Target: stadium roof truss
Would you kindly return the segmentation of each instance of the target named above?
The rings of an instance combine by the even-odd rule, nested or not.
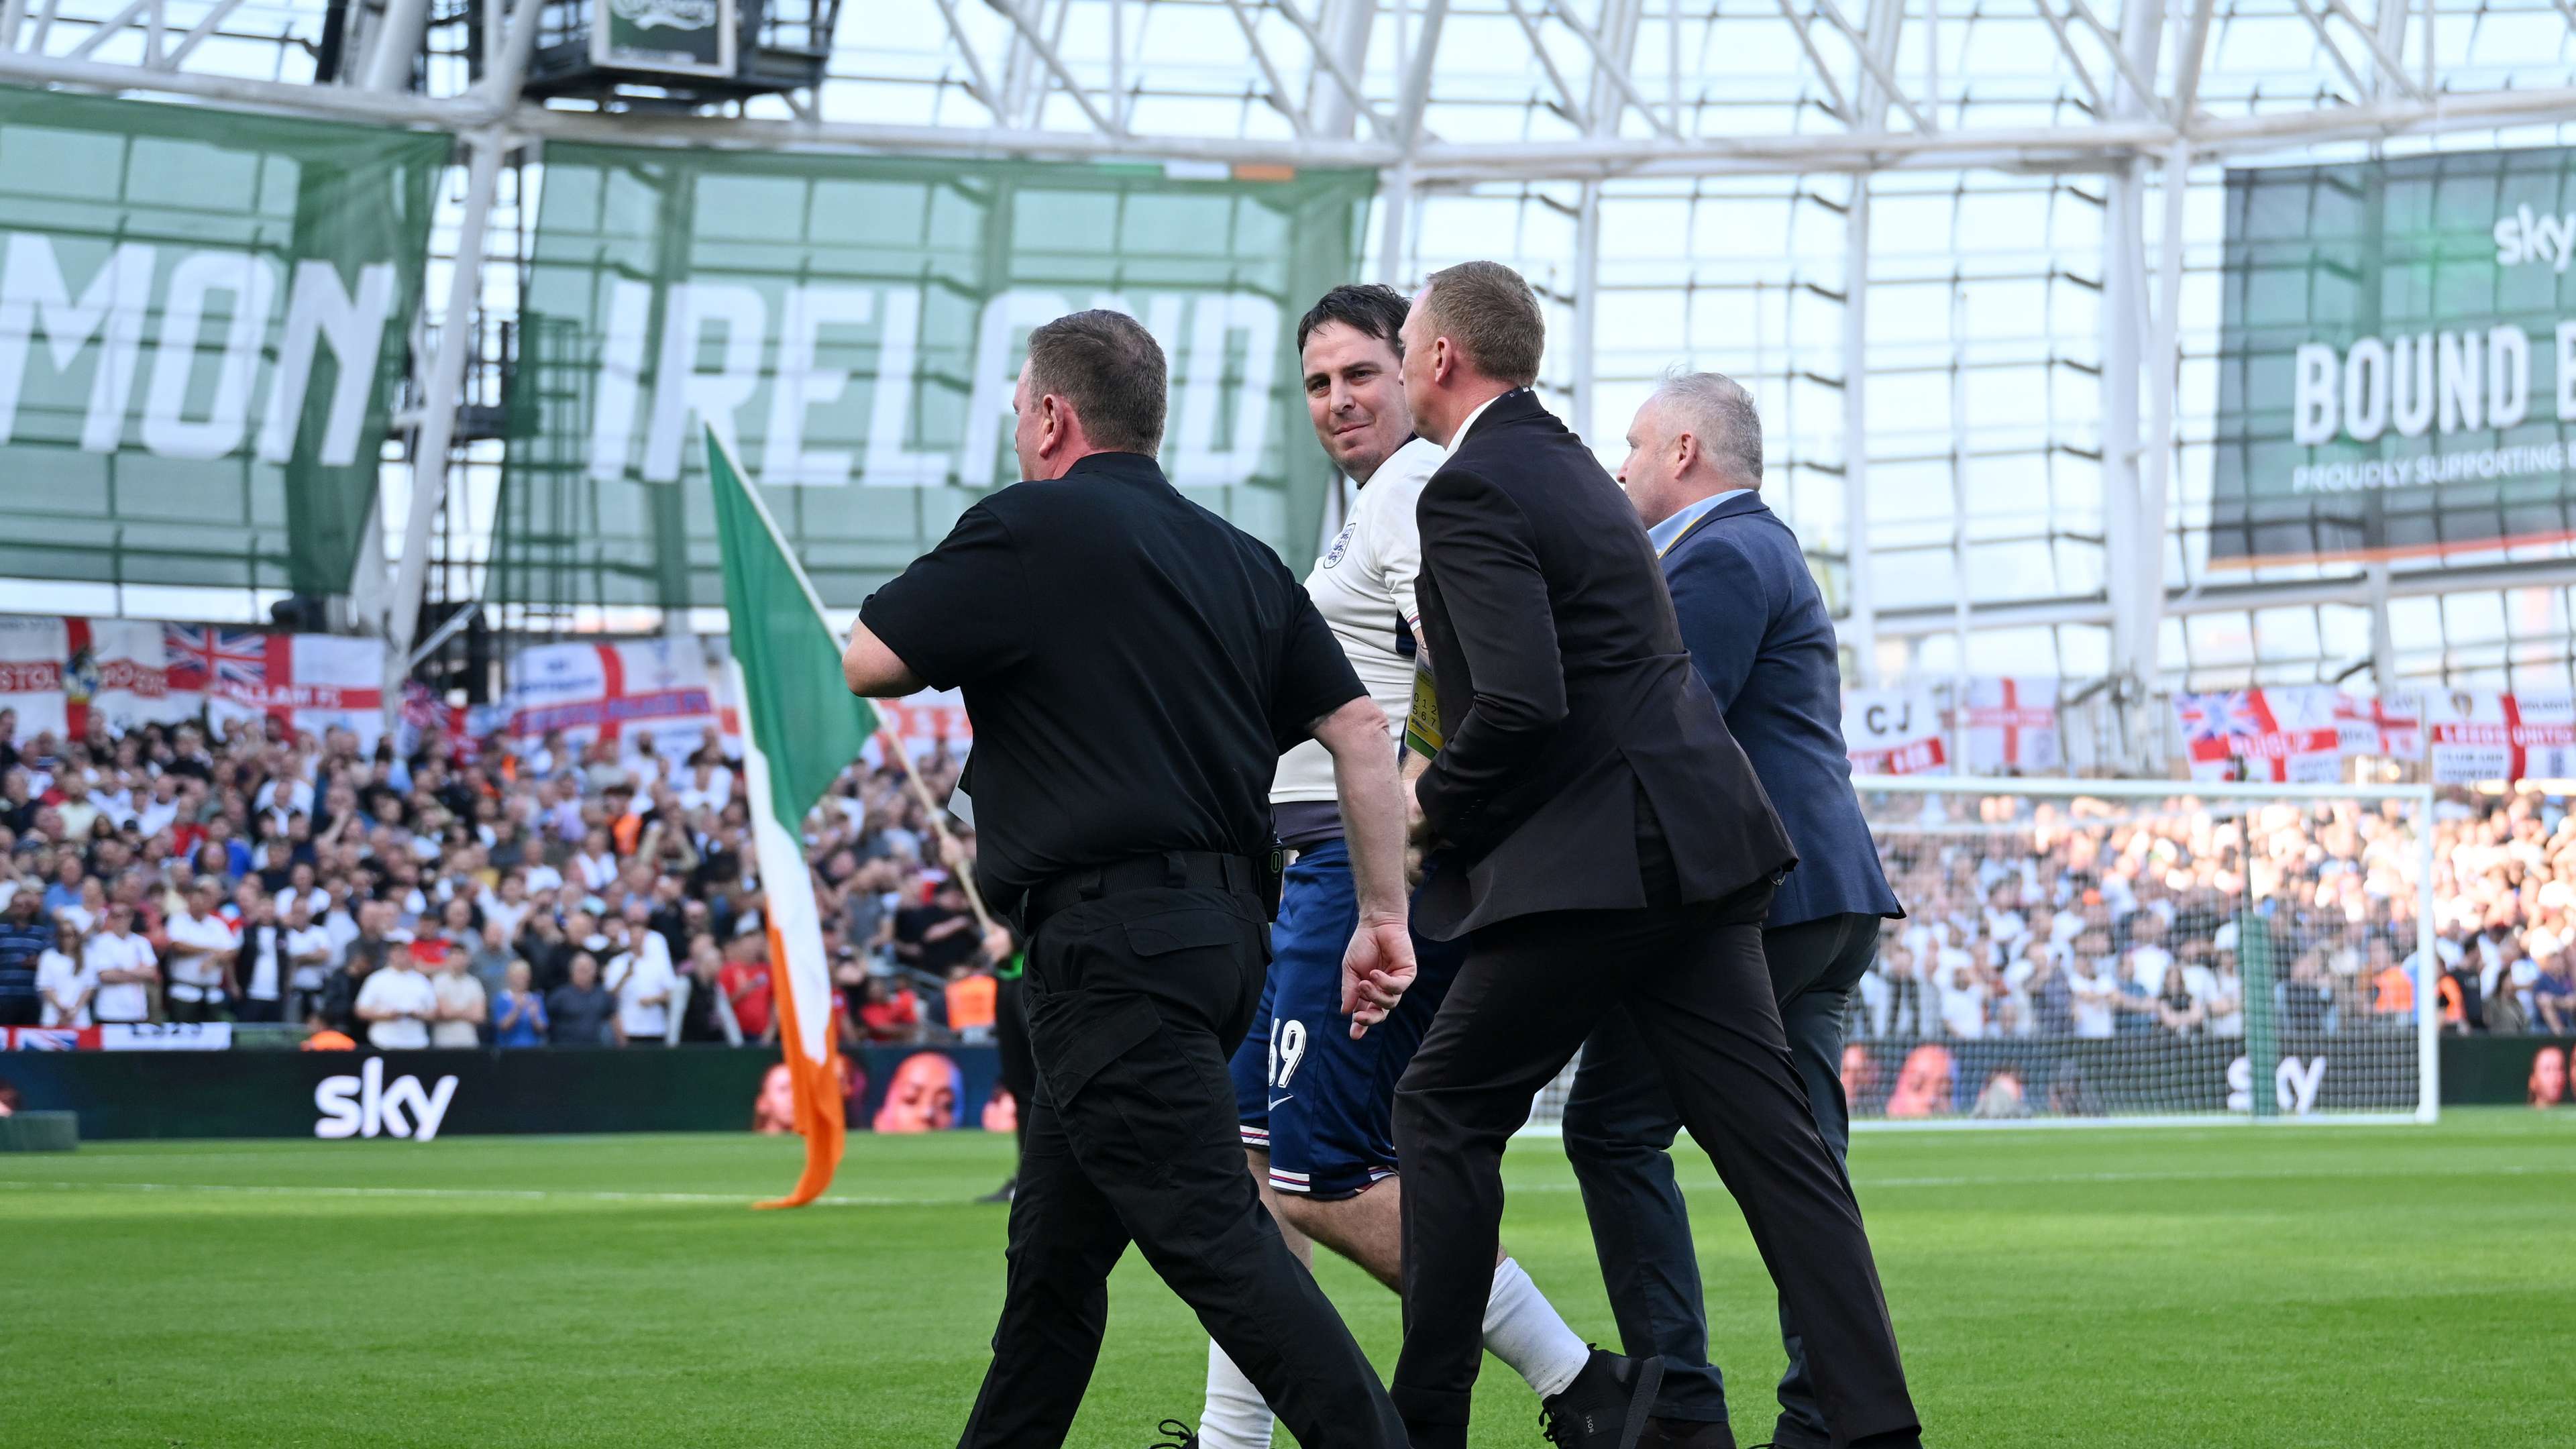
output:
[[[879,0],[850,8],[820,86],[706,113],[545,107],[520,94],[541,0],[351,0],[341,76],[313,84],[325,0],[0,0],[0,79],[438,127],[468,142],[456,256],[479,262],[501,157],[528,140],[571,138],[694,146],[1150,161],[1181,169],[1365,166],[1381,170],[1369,266],[1395,280],[1453,259],[1436,208],[1508,202],[1515,254],[1548,298],[1559,339],[1547,383],[1596,443],[1617,435],[1610,405],[1641,396],[1654,371],[1621,353],[1616,310],[1646,291],[1691,309],[1731,288],[1750,295],[1754,357],[1737,363],[1762,381],[1788,506],[1826,575],[1863,683],[1893,671],[2016,657],[2044,630],[2057,672],[2106,679],[2126,698],[2182,678],[2328,676],[2357,650],[2379,678],[2541,666],[2567,681],[2566,553],[2499,553],[2464,573],[2321,566],[2204,577],[2210,410],[2191,384],[2207,377],[2218,329],[2213,165],[2258,158],[2335,159],[2556,136],[2576,114],[2576,0],[1468,0]],[[1996,327],[1966,320],[1989,284],[2043,297],[2032,365],[2046,425],[1965,420]],[[2190,616],[2226,613],[2259,642],[2265,611],[2344,609],[2367,623],[2304,626],[2314,660],[2202,656]],[[2481,590],[2549,590],[2541,627],[2454,649],[2444,595],[2464,582]],[[1701,209],[1785,203],[1791,216],[1763,261],[1715,266],[1691,251]],[[1950,318],[1947,337],[1895,349],[1870,319],[1898,287],[1938,287]],[[1953,234],[1905,254],[1872,211],[1938,193],[1948,182]],[[440,346],[414,457],[442,459],[463,348]],[[1946,561],[1946,588],[1889,596],[1874,546]],[[1970,202],[2008,196],[2047,210],[2044,237],[1973,230]],[[1947,417],[1892,445],[1882,389],[1908,398],[1948,384]],[[503,285],[467,264],[442,304],[448,338]],[[2045,503],[1983,501],[2000,459],[2045,473]],[[1611,257],[1638,227],[1673,224],[1687,239],[1660,264]],[[421,37],[480,5],[480,65]],[[1941,515],[1892,524],[1874,461]],[[413,565],[444,490],[424,476],[402,557]],[[2390,626],[2393,600],[2432,599],[2429,646]],[[1947,476],[1947,491],[1914,489],[1906,449]],[[1985,585],[2003,558],[2036,559],[2000,596]],[[408,567],[396,601],[419,595]]]

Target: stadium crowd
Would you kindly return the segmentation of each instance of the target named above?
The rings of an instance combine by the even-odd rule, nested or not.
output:
[[[2307,1035],[2414,1029],[2416,984],[2423,979],[2416,912],[2419,853],[2413,824],[2396,805],[2229,802],[2180,809],[2158,801],[2094,803],[1928,795],[1922,804],[1878,801],[1871,814],[1908,919],[1893,923],[1856,1004],[1858,1036],[1966,1039],[2151,1035],[2241,1037],[2247,1032],[2249,970],[2283,1030]],[[2568,1033],[2576,1017],[2576,818],[2563,800],[2509,794],[2444,800],[2435,826],[2435,988],[2447,1031]]]
[[[384,1048],[754,1042],[775,1038],[770,967],[738,776],[711,739],[684,760],[657,753],[650,735],[571,746],[558,734],[513,750],[421,732],[410,749],[241,728],[218,740],[193,723],[73,741],[18,737],[13,715],[0,710],[0,1026],[227,1021],[292,1025]],[[2310,1033],[2411,1030],[2418,980],[2414,836],[2401,811],[2345,803],[2178,810],[1936,795],[1872,809],[1908,919],[1890,923],[1877,967],[1862,981],[1855,1035],[1879,1039],[2243,1035],[2250,967],[2286,1031]],[[1014,947],[1006,928],[984,926],[898,767],[854,763],[808,822],[809,860],[835,974],[835,1028],[845,1045],[986,1038]],[[2563,801],[2507,794],[2446,801],[2436,834],[2436,991],[2450,1031],[2576,1031],[2576,820]],[[943,742],[918,765],[930,799],[944,798],[957,768]],[[953,848],[971,863],[972,831],[957,830]]]
[[[0,1025],[231,1022],[303,1027],[323,1043],[399,1048],[769,1041],[777,1031],[769,957],[739,778],[711,739],[685,760],[658,753],[651,735],[575,747],[557,733],[519,750],[483,749],[432,730],[365,755],[345,730],[318,738],[238,727],[219,740],[194,723],[74,740],[18,736],[14,715],[0,709]],[[897,766],[859,763],[842,776],[808,823],[809,859],[835,977],[834,1028],[845,1046],[987,1036],[1012,945],[1006,929],[985,930]],[[918,765],[931,798],[944,798],[956,770],[943,741]],[[952,849],[971,866],[972,832],[957,832]]]

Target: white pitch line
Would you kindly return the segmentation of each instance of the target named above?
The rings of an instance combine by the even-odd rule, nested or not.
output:
[[[2066,1173],[2056,1174],[1855,1178],[1858,1189],[1979,1187],[2164,1182],[2275,1181],[2386,1176],[2381,1168],[2358,1168],[2292,1171],[2220,1172],[2188,1171]],[[2576,1160],[2565,1164],[2509,1165],[2487,1168],[2448,1168],[2407,1172],[2408,1178],[2549,1175],[2576,1173]],[[1560,1193],[1580,1190],[1576,1182],[1546,1182],[1508,1187],[1511,1193]],[[1723,1183],[1715,1180],[1687,1180],[1678,1184],[1686,1191],[1722,1191]]]
[[[754,1194],[487,1189],[409,1187],[313,1186],[0,1180],[0,1189],[72,1191],[195,1192],[291,1197],[400,1198],[538,1201],[552,1200],[747,1205],[756,1199]],[[817,1205],[887,1207],[968,1205],[969,1198],[906,1198],[831,1195],[816,1199]]]

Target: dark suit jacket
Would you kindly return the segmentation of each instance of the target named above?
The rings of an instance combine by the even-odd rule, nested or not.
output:
[[[1853,792],[1846,746],[1841,732],[1837,638],[1794,533],[1754,492],[1727,499],[1697,520],[1662,554],[1662,566],[1691,659],[1776,807],[1800,860],[1773,898],[1768,925],[1785,927],[1840,914],[1902,916]]]
[[[1795,862],[1789,837],[1688,656],[1656,558],[1626,497],[1581,441],[1523,389],[1497,399],[1469,429],[1462,447],[1428,482],[1417,509],[1424,561],[1418,592],[1444,743],[1416,787],[1426,817],[1446,854],[1416,899],[1416,927],[1434,940],[1534,912],[1648,906],[1637,843],[1641,825],[1661,827],[1684,901],[1715,900],[1776,875]]]

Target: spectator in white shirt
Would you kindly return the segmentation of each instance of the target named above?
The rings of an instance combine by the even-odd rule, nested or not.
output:
[[[89,1005],[98,987],[97,971],[84,958],[81,933],[67,923],[57,923],[55,945],[39,956],[36,983],[42,1010],[41,1024],[48,1027],[86,1027],[94,1024]]]
[[[678,790],[677,798],[682,810],[692,815],[702,810],[720,814],[733,797],[732,773],[724,766],[708,759],[702,758],[689,769]]]
[[[170,917],[165,926],[169,954],[167,996],[172,1020],[183,1022],[220,1020],[225,1006],[233,992],[238,941],[230,925],[217,913],[222,899],[221,883],[212,877],[197,880],[186,898],[184,908]]]
[[[2167,970],[2173,963],[2173,957],[2161,944],[2166,932],[2166,924],[2162,916],[2151,910],[2140,910],[2131,916],[2131,943],[2126,960],[2127,976],[2146,994],[2153,995],[2163,990]]]
[[[604,896],[617,881],[621,869],[607,830],[593,829],[585,836],[581,851],[573,861],[572,877],[588,894]]]
[[[149,942],[133,932],[134,907],[120,903],[107,909],[106,929],[88,939],[83,958],[98,984],[91,1001],[91,1015],[97,1023],[139,1023],[153,1019],[152,987],[161,980],[157,958]]]
[[[481,1045],[481,1029],[488,1016],[488,998],[482,983],[469,971],[470,957],[467,950],[451,945],[440,959],[438,970],[431,981],[436,1000],[435,1021],[429,1037],[432,1047],[469,1049]]]
[[[423,1049],[432,1043],[427,1021],[438,1013],[439,999],[430,979],[419,970],[408,941],[391,945],[384,967],[367,976],[356,998],[355,1015],[367,1024],[369,1043],[382,1050]]]
[[[2070,979],[2074,1036],[2083,1039],[2109,1039],[2115,1034],[2117,1002],[2121,989],[2108,952],[2108,944],[2097,931],[2089,931],[2079,938]]]
[[[181,777],[165,773],[155,778],[149,797],[137,806],[136,823],[139,834],[147,840],[170,828],[177,820],[181,811]]]
[[[1953,948],[1942,951],[1939,977],[1940,1015],[1945,1034],[1955,1038],[1976,1039],[1986,1035],[1986,1017],[1992,991],[1984,970],[1975,957],[1983,951],[1982,941],[1967,949]]]
[[[677,980],[666,939],[645,923],[646,911],[640,905],[628,907],[628,948],[608,962],[604,983],[617,997],[619,1026],[628,1044],[665,1042],[670,1030],[669,1004]]]

